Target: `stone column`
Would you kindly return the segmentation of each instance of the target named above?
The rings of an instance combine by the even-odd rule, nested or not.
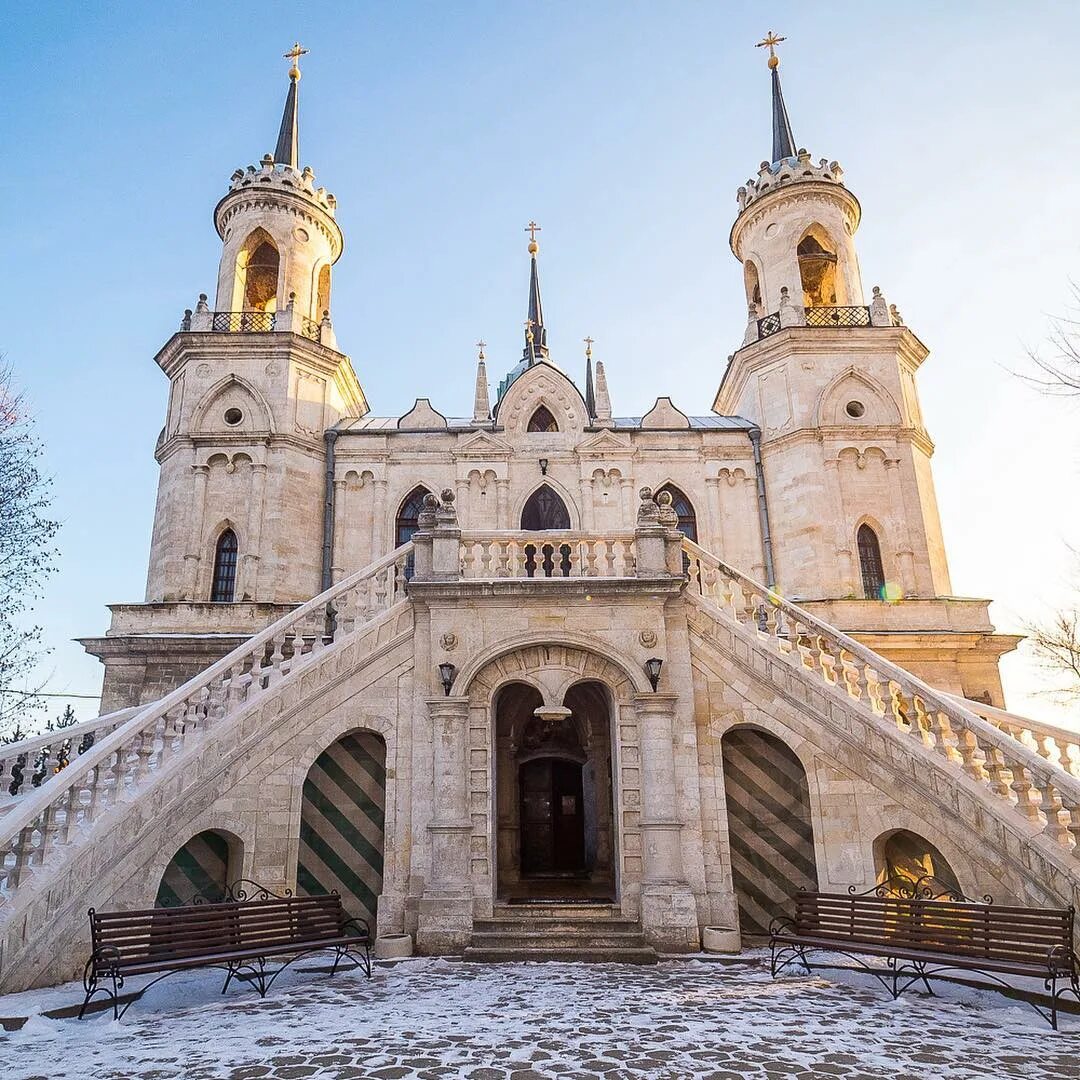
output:
[[[911,539],[909,523],[910,519],[906,505],[904,479],[900,460],[885,458],[884,465],[887,475],[891,476],[891,481],[895,490],[893,522],[895,531],[896,559],[900,574],[900,584],[905,597],[917,595],[913,547]]]
[[[592,533],[594,528],[593,482],[590,478],[580,478],[579,483],[581,498],[581,519],[582,531],[586,533]]]
[[[678,695],[664,692],[641,692],[634,697],[640,728],[642,762],[642,810],[641,825],[644,854],[644,869],[641,898],[642,924],[646,938],[661,951],[696,951],[700,945],[696,902],[683,868],[681,832],[684,826],[679,814],[673,739],[674,710]]]
[[[194,464],[192,468],[192,512],[190,537],[193,550],[189,550],[184,556],[185,567],[184,580],[181,584],[182,595],[187,599],[198,600],[199,568],[204,540],[203,532],[206,494],[209,468],[206,464]]]
[[[469,840],[472,828],[468,813],[467,772],[466,768],[469,700],[464,696],[428,698],[427,707],[432,726],[433,770],[432,813],[428,826],[431,848],[431,869],[419,905],[416,943],[418,952],[426,954],[455,953],[463,950],[472,934],[473,912],[472,893],[469,877]]]
[[[249,550],[247,554],[245,576],[242,584],[246,594],[256,601],[261,599],[259,588],[259,571],[261,564],[261,540],[264,512],[264,497],[267,468],[266,463],[256,462],[252,464],[252,489],[249,534]]]
[[[707,517],[709,529],[708,539],[703,542],[699,541],[703,547],[719,557],[724,558],[724,543],[720,491],[719,485],[723,480],[718,476],[706,476],[707,508]]]
[[[374,479],[374,484],[371,529],[371,562],[388,553],[389,548],[384,550],[383,541],[386,534],[386,496],[388,484],[387,479]]]
[[[506,478],[496,478],[497,498],[497,530],[507,530],[512,528],[509,517],[509,502],[510,480]]]
[[[634,482],[632,478],[622,477],[620,481],[623,527],[628,528],[633,526],[635,518],[635,510],[633,486]]]

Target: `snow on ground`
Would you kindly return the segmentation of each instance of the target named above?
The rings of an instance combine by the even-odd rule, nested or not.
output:
[[[539,1080],[550,1077],[673,1080],[691,1077],[820,1080],[834,1076],[857,1080],[988,1080],[1080,1078],[1080,1017],[1066,1015],[1057,1034],[1029,1007],[990,993],[941,985],[937,999],[910,992],[894,1003],[867,975],[793,975],[773,981],[757,955],[741,964],[672,959],[655,967],[553,964],[474,965],[424,958],[376,969],[370,982],[357,969],[334,976],[302,969],[284,973],[264,1000],[242,986],[220,996],[221,977],[214,971],[176,975],[150,990],[118,1024],[101,1012],[84,1021],[48,1019],[43,1012],[82,1000],[78,984],[0,998],[0,1016],[30,1016],[22,1030],[0,1035],[0,1076],[5,1080],[144,1080],[293,1080],[300,1077],[396,1080]]]

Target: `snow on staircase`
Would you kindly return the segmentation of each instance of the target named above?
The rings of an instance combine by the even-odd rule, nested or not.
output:
[[[985,718],[954,697],[938,691],[846,635],[735,570],[686,539],[688,618],[692,630],[704,641],[728,642],[728,651],[741,652],[757,674],[808,705],[817,719],[864,757],[888,764],[893,754],[916,763],[904,783],[957,817],[962,805],[975,804],[981,813],[978,831],[990,855],[1002,862],[1016,864],[1036,903],[1042,896],[1080,905],[1080,779],[1076,774],[1077,749],[1064,729],[1051,729],[1009,716]]]

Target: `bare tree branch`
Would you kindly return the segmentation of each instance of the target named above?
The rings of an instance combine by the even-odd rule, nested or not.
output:
[[[1017,373],[1020,378],[1043,393],[1053,396],[1080,397],[1080,316],[1080,286],[1072,283],[1073,304],[1072,309],[1076,316],[1059,316],[1052,319],[1047,344],[1051,354],[1049,358],[1042,356],[1038,350],[1028,349],[1028,356],[1035,370],[1032,374]]]

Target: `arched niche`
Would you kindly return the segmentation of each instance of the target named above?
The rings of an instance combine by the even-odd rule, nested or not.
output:
[[[796,251],[800,274],[803,296],[803,304],[807,307],[834,306],[841,302],[838,298],[838,269],[837,246],[828,233],[820,224],[813,224],[804,232],[798,243]]]
[[[155,899],[155,907],[172,907],[188,905],[194,901],[217,902],[225,899],[229,883],[241,877],[242,859],[242,843],[235,835],[219,830],[205,830],[192,837],[172,856],[161,877]]]
[[[875,841],[874,850],[878,881],[891,891],[899,893],[907,891],[918,882],[922,882],[933,893],[961,895],[960,883],[950,863],[936,846],[915,832],[899,829],[881,836]]]
[[[382,890],[385,832],[386,780],[386,744],[381,735],[363,729],[343,735],[319,755],[309,769],[303,783],[299,842],[296,878],[298,895],[322,895],[337,891],[348,914],[366,919],[375,928],[378,898]]]
[[[744,934],[765,934],[774,915],[791,909],[796,891],[818,888],[809,789],[806,773],[797,755],[775,735],[756,728],[740,726],[727,730],[721,741],[726,810],[733,883],[738,903],[740,927]]]
[[[264,228],[258,226],[245,240],[236,255],[232,310],[276,312],[280,269],[280,255],[276,242]]]

